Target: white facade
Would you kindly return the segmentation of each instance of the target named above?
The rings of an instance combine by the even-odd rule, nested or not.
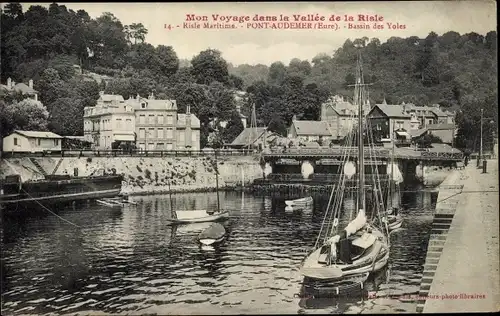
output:
[[[30,152],[57,151],[61,151],[62,137],[56,134],[49,132],[16,131],[13,133],[3,138],[3,152]]]

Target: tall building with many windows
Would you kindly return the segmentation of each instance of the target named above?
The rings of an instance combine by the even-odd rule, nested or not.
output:
[[[93,148],[98,149],[112,149],[112,143],[135,143],[135,117],[134,110],[131,105],[125,103],[122,95],[112,95],[101,93],[99,98],[95,107],[85,107],[84,112],[84,139],[92,143]]]
[[[109,109],[117,106],[131,112],[129,118],[133,121],[128,123],[125,130],[133,135],[133,141],[137,147],[143,150],[181,150],[185,149],[200,150],[200,121],[194,114],[190,114],[189,105],[186,110],[186,114],[181,114],[177,113],[177,105],[175,100],[157,100],[152,94],[147,98],[143,98],[138,95],[134,98],[130,98],[126,100],[119,96],[120,99],[115,101],[113,105],[103,106],[104,99],[111,99],[118,96],[102,95],[95,108],[89,107],[85,109],[84,125],[87,126],[85,134],[99,134],[100,138],[104,137],[104,142],[94,143],[94,148],[99,149],[112,149],[111,142],[121,140],[115,136],[122,132],[117,121],[120,117],[114,117],[110,116]],[[88,123],[93,119],[96,123],[100,121],[99,129],[91,129],[95,126]],[[95,116],[89,114],[96,111]],[[106,126],[103,130],[100,126]],[[102,108],[106,108],[105,112]]]

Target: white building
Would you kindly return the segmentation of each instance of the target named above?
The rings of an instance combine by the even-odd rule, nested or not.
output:
[[[47,151],[61,151],[62,136],[56,134],[51,132],[29,131],[25,131],[15,130],[13,133],[3,138],[3,151],[6,152],[32,152],[31,153]]]

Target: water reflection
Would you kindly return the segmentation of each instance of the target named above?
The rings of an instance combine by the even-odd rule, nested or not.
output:
[[[377,299],[362,295],[355,299],[335,301],[331,299],[322,301],[311,300],[299,295],[303,280],[299,272],[300,263],[316,239],[329,196],[315,196],[312,212],[284,212],[284,197],[254,196],[248,193],[234,192],[220,193],[221,206],[231,211],[229,220],[223,223],[227,231],[227,240],[217,248],[203,249],[196,243],[196,236],[210,224],[169,225],[171,207],[169,195],[134,197],[138,207],[126,207],[121,213],[93,204],[58,209],[58,214],[79,227],[70,225],[53,216],[32,217],[21,220],[2,216],[3,273],[2,300],[4,313],[9,315],[26,314],[70,313],[189,314],[201,312],[205,314],[265,313],[272,314],[281,313],[415,311],[415,303],[403,302],[392,296],[418,291],[432,217],[428,206],[436,202],[427,191],[420,196],[403,194],[403,203],[409,208],[401,213],[404,218],[403,229],[391,235],[391,253],[388,272],[380,284],[366,281],[364,292],[376,291]],[[172,205],[178,209],[214,209],[218,203],[216,193],[174,195]]]

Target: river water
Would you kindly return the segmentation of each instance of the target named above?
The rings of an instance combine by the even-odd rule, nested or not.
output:
[[[2,315],[83,313],[90,314],[228,314],[349,313],[382,313],[415,312],[416,302],[403,299],[398,296],[418,293],[432,219],[432,210],[436,201],[435,194],[427,192],[403,194],[405,209],[402,213],[404,220],[402,229],[391,234],[391,250],[388,268],[364,286],[370,297],[355,295],[342,298],[310,298],[300,294],[302,279],[299,272],[299,266],[306,252],[314,243],[322,221],[327,200],[323,197],[315,197],[313,209],[288,214],[284,209],[283,197],[256,196],[240,192],[220,192],[220,206],[230,210],[230,219],[224,224],[228,232],[228,239],[219,248],[203,249],[196,244],[196,235],[210,224],[195,224],[173,227],[166,224],[170,214],[170,201],[168,195],[133,197],[139,205],[115,211],[99,205],[87,204],[58,209],[58,213],[65,221],[51,214],[22,219],[2,218]],[[216,193],[174,194],[174,206],[178,209],[214,209],[218,206]]]

